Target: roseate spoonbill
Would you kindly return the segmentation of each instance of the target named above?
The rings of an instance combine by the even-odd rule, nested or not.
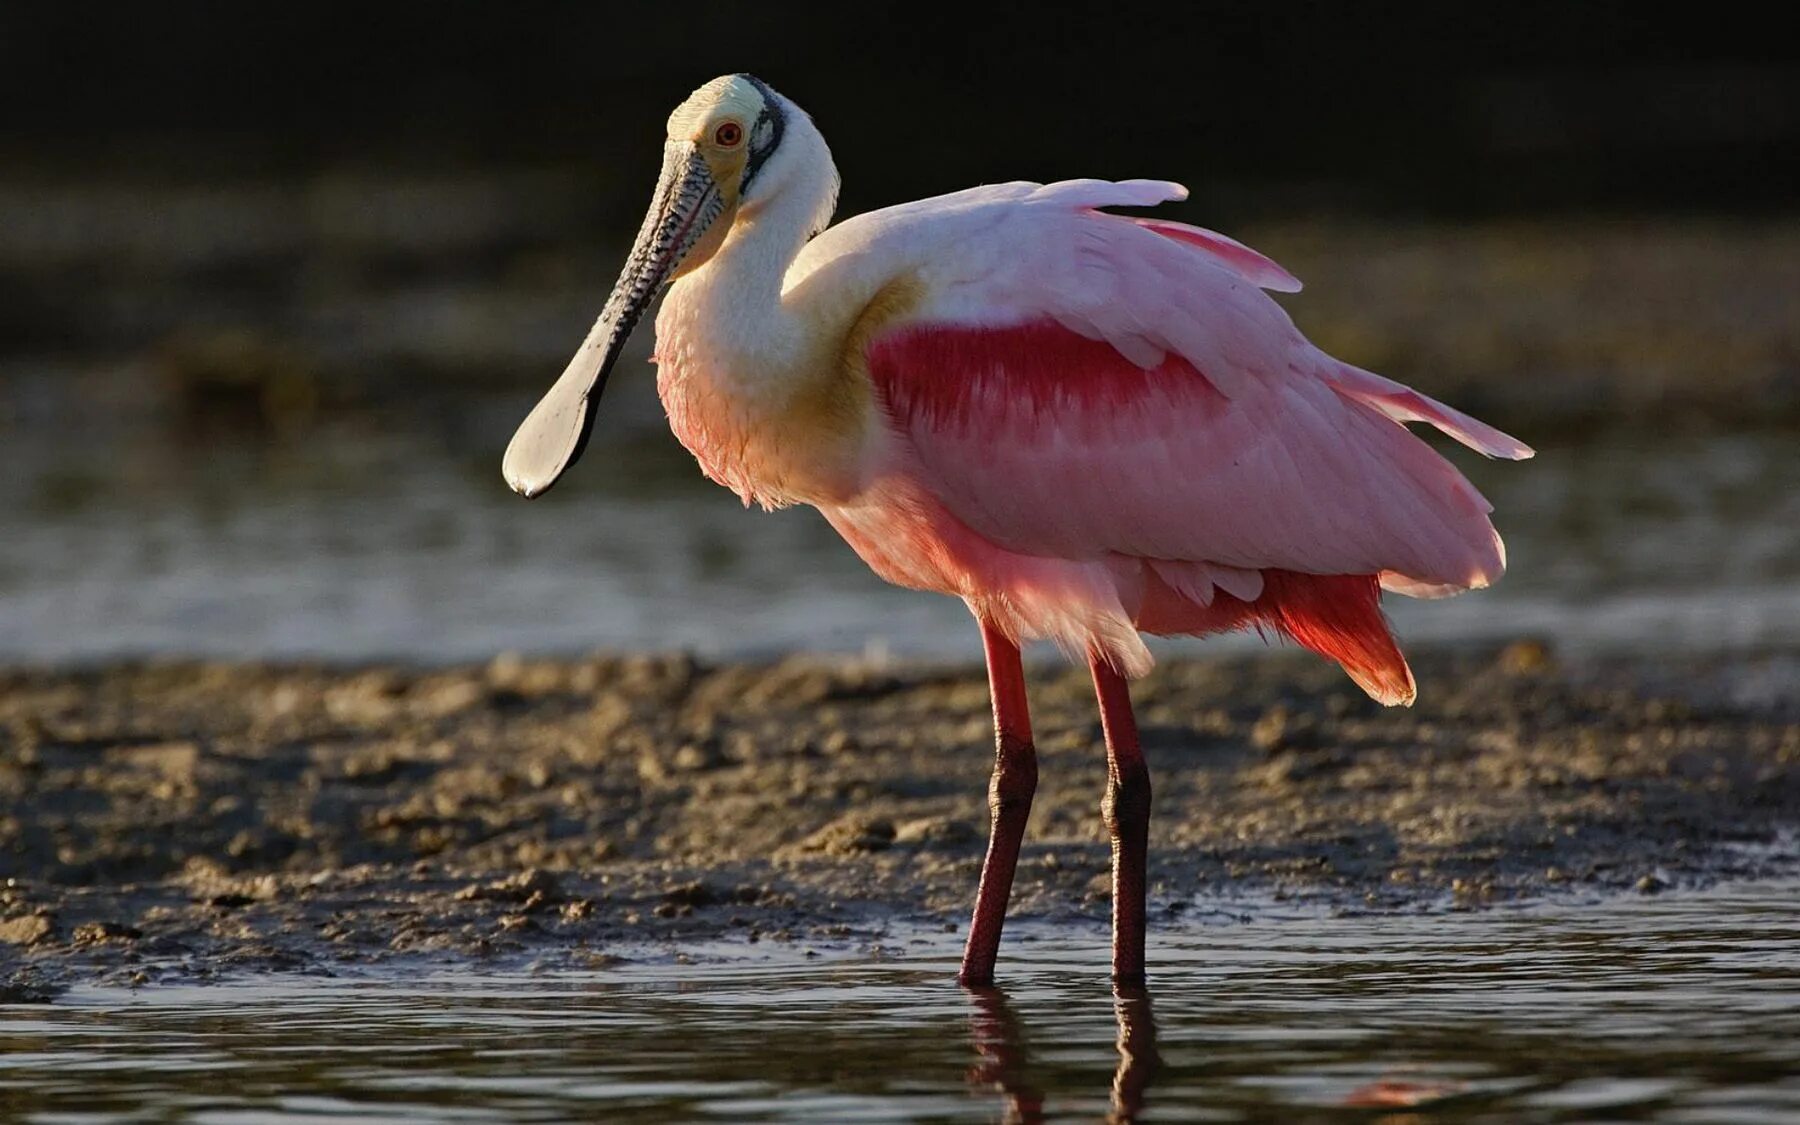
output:
[[[1522,459],[1533,451],[1500,431],[1395,382],[1333,359],[1309,343],[1264,290],[1296,291],[1300,284],[1277,264],[1223,235],[1170,221],[1117,216],[1101,209],[1184,199],[1181,185],[1150,180],[999,184],[883,209],[830,226],[839,181],[826,143],[806,113],[758,79],[740,73],[703,85],[669,117],[661,176],[637,240],[596,325],[507,448],[503,475],[526,498],[545,492],[582,452],[605,380],[634,324],[667,285],[657,324],[658,389],[674,432],[710,478],[766,508],[812,503],[883,579],[963,598],[981,627],[997,731],[989,842],[960,977],[989,982],[1037,775],[1019,643],[1047,638],[1089,663],[1102,719],[1109,774],[1101,809],[1112,842],[1113,977],[1129,983],[1143,977],[1146,845],[1151,792],[1126,686],[1153,663],[1140,634],[1195,635],[1250,627],[1275,632],[1338,662],[1370,696],[1388,705],[1411,702],[1415,684],[1379,607],[1382,590],[1427,598],[1487,585],[1504,571],[1504,551],[1481,494],[1404,423],[1425,422],[1488,456]]]

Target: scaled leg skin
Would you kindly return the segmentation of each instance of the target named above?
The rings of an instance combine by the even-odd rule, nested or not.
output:
[[[959,979],[965,985],[992,984],[995,962],[1022,839],[1037,784],[1037,767],[1019,646],[985,619],[981,623],[996,729],[996,760],[989,791],[991,831]]]
[[[1108,762],[1108,782],[1102,805],[1103,818],[1110,835],[1112,853],[1113,941],[1113,978],[1121,984],[1141,983],[1144,977],[1146,869],[1151,792],[1149,773],[1141,751],[1126,680],[1102,656],[1094,655],[1089,659],[1100,709]]]

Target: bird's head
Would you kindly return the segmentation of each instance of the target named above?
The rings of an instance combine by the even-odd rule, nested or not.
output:
[[[661,173],[637,239],[608,304],[635,320],[665,284],[715,255],[739,215],[753,213],[779,191],[785,162],[784,144],[793,118],[805,116],[760,80],[743,74],[718,77],[692,93],[668,117]]]
[[[645,229],[667,208],[671,213],[661,216],[679,224],[671,251],[679,255],[670,268],[673,277],[704,262],[717,250],[741,208],[753,208],[773,190],[767,171],[786,134],[789,116],[782,97],[750,75],[730,75],[713,80],[690,95],[668,117],[663,169]],[[681,214],[683,203],[691,203],[692,210]]]
[[[804,208],[808,235],[825,226],[836,199],[836,175],[822,139],[803,111],[755,77],[739,74],[717,78],[692,93],[668,118],[661,173],[650,206],[625,265],[595,327],[562,376],[522,424],[508,448],[502,469],[509,485],[528,498],[545,491],[582,452],[605,380],[633,327],[667,284],[716,255],[736,223],[749,220],[780,199]],[[800,181],[814,185],[815,190],[801,190]]]

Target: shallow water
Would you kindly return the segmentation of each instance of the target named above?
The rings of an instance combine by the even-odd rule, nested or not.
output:
[[[877,951],[813,959],[720,945],[689,966],[652,958],[589,973],[455,970],[359,979],[261,979],[221,985],[76,990],[53,1005],[0,1007],[0,1109],[16,1120],[308,1121],[354,1114],[365,1120],[847,1121],[1088,1120],[1135,1112],[1158,1121],[1370,1120],[1376,1106],[1420,1105],[1380,1120],[1519,1122],[1636,1121],[1754,1123],[1800,1121],[1800,884],[1763,882],[1686,894],[1427,916],[1333,917],[1258,906],[1248,922],[1225,910],[1154,938],[1152,987],[1142,996],[1113,997],[1104,983],[1102,934],[1023,926],[1005,949],[1003,991],[970,994],[953,986],[954,936],[895,937]]]
[[[74,420],[67,389],[44,387],[46,425],[19,427],[0,447],[0,658],[89,659],[139,653],[481,660],[500,650],[689,649],[718,658],[822,649],[972,659],[978,650],[964,608],[952,599],[893,589],[874,578],[813,511],[745,512],[731,495],[707,483],[664,429],[641,373],[619,395],[584,461],[555,493],[528,505],[504,489],[498,453],[528,400],[513,396],[450,395],[421,400],[417,411],[352,413],[294,435],[259,434],[232,423],[190,434],[167,418],[112,409]],[[1497,588],[1435,604],[1389,599],[1400,634],[1410,640],[1485,640],[1535,632],[1568,648],[1739,648],[1800,642],[1800,461],[1792,432],[1668,435],[1627,431],[1544,445],[1531,463],[1491,463],[1460,450],[1452,454],[1495,504],[1512,568]]]

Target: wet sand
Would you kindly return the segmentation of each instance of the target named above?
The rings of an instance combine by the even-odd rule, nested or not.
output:
[[[959,928],[971,897],[983,847],[991,730],[980,669],[891,667],[796,658],[773,664],[708,666],[674,655],[437,668],[171,663],[0,672],[0,988],[13,997],[48,996],[74,980],[131,984],[261,971],[318,972],[421,957],[598,965],[621,956],[683,956],[722,941],[866,947],[897,927]],[[1592,659],[1566,665],[1533,641],[1494,652],[1415,652],[1422,696],[1413,710],[1383,710],[1362,699],[1335,669],[1293,651],[1226,660],[1168,659],[1136,692],[1154,778],[1153,919],[1161,927],[1300,898],[1338,911],[1460,909],[1553,894],[1637,893],[1792,870],[1800,803],[1800,652],[1729,658]],[[1098,726],[1083,674],[1049,662],[1032,674],[1042,778],[1015,895],[1015,916],[1099,926],[1107,911]]]

